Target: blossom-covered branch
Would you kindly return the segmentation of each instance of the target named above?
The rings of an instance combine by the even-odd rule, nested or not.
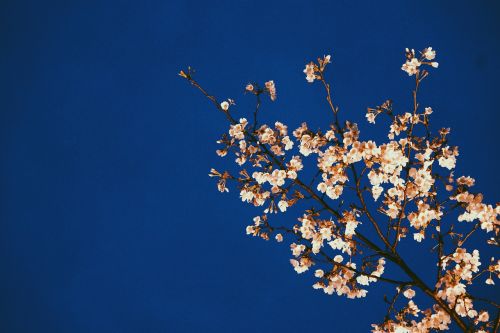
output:
[[[329,294],[346,295],[349,299],[367,296],[367,286],[378,281],[395,286],[395,295],[386,301],[389,306],[383,322],[372,325],[372,332],[425,332],[451,329],[453,323],[464,332],[494,332],[498,331],[500,310],[495,301],[476,296],[467,284],[484,283],[492,288],[500,274],[500,261],[492,257],[481,267],[479,249],[468,249],[464,243],[477,234],[485,246],[498,247],[500,205],[484,204],[482,194],[472,192],[475,180],[468,176],[455,177],[454,171],[459,151],[448,143],[449,129],[443,128],[433,135],[429,121],[433,108],[419,105],[418,92],[422,83],[438,65],[435,51],[429,47],[418,53],[408,48],[402,70],[415,79],[411,112],[396,113],[391,99],[366,111],[368,123],[388,122],[389,127],[386,144],[361,139],[357,123],[339,120],[339,109],[332,100],[330,84],[326,80],[326,70],[331,61],[329,54],[307,64],[304,70],[308,82],[320,81],[335,120],[324,130],[313,131],[305,123],[290,133],[286,125],[277,121],[271,126],[257,123],[263,99],[267,95],[272,102],[278,98],[274,81],[247,84],[244,91],[256,98],[255,110],[251,111],[252,124],[245,118],[235,119],[231,113],[236,103],[231,99],[221,101],[211,95],[193,78],[193,70],[181,71],[180,75],[203,93],[229,121],[229,130],[217,141],[221,146],[216,153],[222,157],[232,155],[239,169],[237,173],[212,169],[209,175],[216,178],[219,191],[229,192],[228,182],[234,182],[242,201],[261,209],[246,230],[247,234],[268,240],[272,237],[279,243],[289,240],[292,254],[291,265],[299,275],[315,266],[314,276],[319,280],[312,286]],[[436,251],[436,279],[428,282],[401,255],[399,247],[402,242],[411,242],[416,248],[431,244],[431,250]],[[279,227],[270,223],[274,214],[287,212],[293,206],[304,211],[295,220]],[[388,276],[385,268],[397,268],[406,275],[405,281]],[[312,179],[305,180],[301,172],[307,167],[317,168]],[[417,304],[417,297],[424,304],[432,304],[422,311]],[[458,224],[451,218],[456,211],[458,215]]]

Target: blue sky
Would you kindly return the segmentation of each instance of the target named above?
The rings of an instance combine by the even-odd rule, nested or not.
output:
[[[222,116],[198,93],[177,76],[177,72],[191,64],[197,71],[197,78],[214,95],[236,99],[241,115],[248,114],[251,101],[241,93],[246,82],[275,80],[279,100],[263,103],[262,114],[266,121],[282,120],[292,128],[307,120],[313,128],[324,127],[330,119],[321,87],[307,85],[302,70],[305,62],[331,52],[333,62],[329,73],[335,101],[345,119],[359,122],[363,137],[374,136],[376,130],[364,121],[365,109],[392,97],[398,110],[406,111],[411,102],[412,81],[400,70],[405,46],[422,49],[430,45],[437,50],[440,67],[423,86],[421,101],[434,108],[434,126],[452,128],[452,142],[461,147],[457,173],[476,177],[477,187],[491,204],[498,200],[498,101],[500,6],[495,1],[210,1],[15,1],[0,2],[0,327],[2,332],[303,332],[315,330],[339,332],[364,332],[385,313],[378,284],[370,289],[367,300],[351,301],[312,290],[312,278],[295,274],[288,263],[289,249],[245,236],[245,227],[258,211],[241,203],[235,194],[221,195],[207,174],[212,166],[222,170],[227,162],[215,156],[216,140],[228,128]],[[294,221],[300,211],[291,211],[285,218]],[[426,264],[417,254],[415,263]]]

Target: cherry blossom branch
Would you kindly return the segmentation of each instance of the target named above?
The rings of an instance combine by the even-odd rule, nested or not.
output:
[[[275,101],[276,93],[273,81],[267,81],[263,90],[248,84],[246,90],[257,96],[252,130],[246,130],[247,120],[243,118],[238,122],[230,115],[229,107],[234,101],[220,103],[193,79],[190,70],[179,74],[205,95],[230,122],[229,138],[226,133],[219,142],[227,146],[216,151],[221,157],[233,150],[240,166],[249,160],[257,170],[250,176],[244,168],[237,179],[224,172],[211,171],[211,176],[219,177],[218,189],[226,192],[225,183],[228,178],[238,181],[242,200],[260,206],[270,203],[263,213],[284,211],[301,199],[313,200],[316,208],[306,210],[300,225],[294,225],[293,230],[283,227],[271,227],[265,215],[254,218],[255,226],[247,226],[247,232],[268,240],[274,229],[289,232],[298,237],[298,244],[291,244],[292,253],[299,261],[292,258],[291,262],[297,272],[302,273],[315,264],[313,254],[321,256],[317,262],[334,264],[333,269],[323,277],[324,272],[317,269],[315,275],[322,280],[318,287],[329,293],[335,292],[352,297],[363,297],[367,292],[361,286],[377,280],[399,285],[398,295],[404,285],[414,285],[435,303],[433,309],[439,321],[429,325],[432,310],[423,311],[425,318],[418,324],[427,325],[427,329],[447,328],[450,318],[463,332],[491,327],[487,312],[473,309],[472,300],[482,301],[466,292],[465,283],[470,283],[484,273],[491,272],[485,284],[493,284],[492,275],[500,271],[500,261],[496,262],[492,259],[489,267],[477,274],[479,265],[479,253],[476,249],[471,253],[460,247],[480,228],[488,232],[499,232],[497,216],[500,209],[482,203],[482,195],[469,194],[468,187],[473,185],[474,179],[467,177],[456,179],[457,187],[451,186],[455,182],[452,172],[447,181],[433,170],[432,163],[439,160],[439,166],[453,170],[458,150],[446,145],[448,130],[442,128],[440,137],[431,138],[428,115],[432,113],[431,107],[419,114],[417,96],[420,83],[429,73],[420,66],[438,67],[437,62],[431,62],[436,52],[429,47],[422,52],[420,58],[415,57],[414,50],[406,50],[407,61],[401,68],[411,76],[415,74],[415,88],[413,92],[413,114],[394,115],[390,99],[375,109],[368,108],[367,118],[372,124],[379,113],[386,113],[392,120],[389,142],[380,146],[372,141],[360,141],[358,126],[346,121],[343,128],[339,123],[338,108],[333,104],[330,87],[324,76],[324,70],[331,57],[318,58],[318,64],[310,62],[304,71],[308,82],[321,81],[326,93],[327,102],[334,115],[334,122],[326,134],[310,131],[305,123],[292,134],[300,141],[300,153],[305,156],[318,153],[318,171],[309,183],[304,182],[296,174],[304,167],[299,154],[287,162],[284,151],[292,149],[293,143],[287,135],[287,126],[277,121],[274,129],[264,124],[257,130],[257,114],[261,105],[260,94],[266,92]],[[436,282],[431,289],[397,251],[397,246],[412,227],[420,232],[414,234],[415,241],[420,242],[434,219],[437,231],[432,236],[436,241],[438,269]],[[451,210],[460,207],[466,211],[459,217],[459,221],[479,220],[465,236],[454,232],[453,223],[445,234],[441,229],[441,218],[448,215]],[[420,311],[412,301],[400,312],[394,312],[397,321],[386,319],[383,328],[391,332],[400,328],[417,328],[414,320],[405,317]],[[377,211],[389,217],[385,233],[365,201],[364,190],[369,191],[376,202],[385,189],[379,184],[390,183],[393,187],[388,189]],[[384,271],[384,258],[398,266],[410,279],[406,282],[380,276]],[[360,203],[349,203],[350,210],[340,212],[345,203],[341,200],[336,208],[326,197],[336,201],[345,189],[353,189]],[[346,251],[350,257],[348,264],[341,264],[342,257],[338,255],[333,259],[321,249],[326,239],[334,250]],[[375,238],[365,236],[358,228],[360,214],[365,215],[376,232]],[[450,255],[443,256],[445,236],[458,239],[458,245]],[[441,180],[447,191],[455,191],[443,201],[437,198],[436,180]],[[425,137],[414,136],[414,126],[420,123],[425,126]],[[361,181],[366,169],[372,187],[361,187]],[[374,265],[373,256],[380,257],[375,275],[366,271]],[[354,164],[361,161],[367,165],[359,174]],[[337,220],[322,220],[318,217],[327,212]],[[355,255],[363,260],[360,269],[356,269]],[[320,174],[323,178],[317,189],[312,188]],[[388,316],[393,312],[397,295],[390,304]],[[415,202],[418,210],[412,212],[408,202]],[[347,183],[351,168],[354,186]],[[406,138],[394,139],[401,132],[406,133]],[[497,307],[496,303],[486,299],[484,303]],[[275,239],[280,243],[284,238],[278,233]],[[374,324],[376,333],[382,333],[379,326]],[[406,216],[410,224],[408,228],[403,222]],[[369,249],[367,254],[357,246]],[[495,238],[487,241],[495,245]],[[456,205],[445,205],[453,200]],[[266,183],[273,187],[267,191]],[[498,328],[498,316],[494,325]]]

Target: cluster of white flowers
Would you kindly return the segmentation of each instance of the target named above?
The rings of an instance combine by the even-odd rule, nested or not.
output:
[[[422,64],[426,64],[436,68],[440,65],[436,62],[427,62],[434,60],[436,56],[436,52],[431,47],[427,47],[422,53],[420,59],[416,57],[414,49],[406,49],[406,55],[407,59],[405,63],[403,64],[401,69],[406,72],[407,72],[409,76],[415,75],[419,72],[419,68]]]
[[[404,147],[394,140],[386,144],[379,146],[370,160],[372,167],[368,174],[368,178],[372,186],[372,193],[374,200],[377,200],[383,191],[382,184],[389,183],[394,186],[388,190],[389,198],[401,201],[403,196],[402,194],[405,182],[400,176],[401,172],[408,162],[408,158],[404,154]],[[387,203],[388,208],[385,210],[386,214],[392,218],[396,218],[399,213],[398,205],[393,200],[389,200]]]
[[[414,235],[415,240],[419,242],[424,238],[423,230],[429,225],[432,220],[440,220],[443,214],[438,207],[431,209],[429,205],[420,200],[417,204],[418,210],[417,212],[413,212],[408,215],[408,219],[411,226],[418,230],[422,229],[422,232],[418,233]]]
[[[465,212],[458,217],[458,221],[464,221],[471,222],[475,220],[480,220],[481,228],[487,232],[492,232],[494,229],[497,235],[500,228],[500,221],[498,217],[500,213],[500,204],[497,204],[495,207],[482,203],[483,196],[479,194],[474,195],[466,191],[450,198],[457,201],[457,202],[465,204]]]
[[[434,161],[435,160],[431,159],[432,149],[427,148],[424,153],[417,153],[414,157],[422,163],[422,167],[418,169],[412,167],[409,171],[409,177],[413,179],[413,182],[408,184],[407,193],[407,198],[413,198],[420,195],[420,196],[425,197],[429,196],[431,189],[435,182],[435,180],[432,175],[431,168]]]
[[[254,204],[256,206],[262,206],[270,196],[271,193],[268,191],[259,192],[259,188],[255,187],[254,188],[248,187],[244,187],[240,192],[240,196],[242,201]]]
[[[316,78],[315,71],[315,64],[312,62],[308,64],[307,63],[303,72],[306,74],[306,80],[310,83],[314,82],[315,78]]]
[[[420,333],[429,332],[432,330],[449,330],[449,326],[451,323],[451,318],[444,310],[435,305],[432,310],[430,309],[421,312],[411,300],[405,309],[401,310],[403,314],[411,314],[416,317],[420,311],[424,316],[420,321],[414,319],[403,321],[393,321],[391,320],[387,321],[382,325],[372,324],[372,333]]]
[[[313,288],[322,290],[327,294],[331,294],[335,293],[340,296],[344,295],[350,298],[359,298],[367,296],[367,290],[360,287],[361,286],[368,286],[370,282],[374,282],[384,273],[385,261],[383,258],[379,259],[376,269],[369,274],[361,273],[357,273],[357,265],[352,262],[341,264],[343,260],[342,256],[338,255],[334,258],[334,266],[332,270],[325,273],[323,270],[319,269],[315,271],[315,276],[321,279],[313,285]]]
[[[302,256],[301,258],[302,253],[305,251],[306,247],[305,245],[292,243],[290,246],[292,253],[297,259],[290,259],[290,262],[294,269],[298,274],[300,274],[308,270],[314,263],[308,256]]]
[[[317,275],[322,277],[323,279],[313,285],[313,289],[322,289],[327,294],[331,295],[335,293],[339,296],[345,295],[349,298],[358,298],[365,297],[368,292],[364,289],[360,288],[355,281],[356,274],[354,270],[356,269],[356,263],[349,262],[341,266],[337,265],[331,272],[322,275],[320,271]]]
[[[256,236],[259,234],[261,223],[262,225],[262,221],[260,216],[256,216],[258,217],[254,217],[253,220],[254,224],[246,227],[246,231],[247,235],[252,235]]]
[[[331,63],[331,55],[327,55],[322,58],[318,58],[318,65],[313,62],[311,62],[305,65],[305,69],[302,72],[306,74],[306,78],[307,82],[312,83],[315,81],[313,80],[320,78],[318,74],[323,72],[327,64]]]
[[[234,125],[231,125],[229,131],[229,135],[234,138],[239,140],[243,140],[245,136],[244,133],[245,127],[246,127],[248,123],[247,119],[243,118],[242,117],[239,121],[239,123]]]
[[[319,134],[315,134],[309,130],[306,123],[304,123],[293,132],[293,136],[299,141],[299,152],[306,157],[313,153],[318,153],[320,152],[319,148],[325,145],[327,141],[324,137]]]
[[[474,273],[477,273],[481,264],[478,250],[474,250],[472,254],[467,252],[465,248],[457,248],[453,254],[441,258],[441,266],[445,273],[435,286],[439,289],[436,296],[446,301],[461,317],[468,317],[480,322],[487,321],[489,317],[488,313],[484,311],[479,312],[473,308],[473,300],[468,296],[465,283],[470,284],[474,277]]]
[[[299,234],[302,238],[311,242],[311,250],[313,254],[317,254],[323,246],[324,241],[330,241],[334,236],[332,227],[334,222],[330,221],[315,220],[311,215],[304,214],[299,220],[301,224],[297,229]]]
[[[359,223],[360,224],[362,223],[356,220],[359,218],[359,214],[355,211],[347,211],[343,213],[343,217],[339,220],[339,222],[345,224],[345,236],[348,238],[352,238]]]
[[[406,71],[407,72],[409,76],[411,76],[415,74],[419,71],[419,67],[421,64],[421,63],[417,58],[413,58],[408,60],[402,66],[402,70]]]
[[[284,185],[287,178],[292,180],[297,178],[297,172],[302,170],[303,166],[300,157],[294,155],[287,165],[287,170],[280,169],[276,169],[271,172],[264,172],[256,171],[252,173],[252,178],[260,185],[267,183],[269,183],[272,187],[271,191],[274,193],[279,193],[279,187]]]
[[[438,160],[440,166],[446,168],[450,170],[454,169],[456,164],[456,157],[458,154],[458,149],[455,149],[451,150],[449,146],[444,147],[446,148],[442,148],[442,155]]]
[[[329,146],[326,150],[318,153],[318,166],[322,173],[322,181],[317,186],[317,190],[326,194],[329,198],[334,200],[340,197],[343,191],[343,185],[348,179],[345,171],[345,167],[340,162],[343,160],[346,149],[338,146]]]

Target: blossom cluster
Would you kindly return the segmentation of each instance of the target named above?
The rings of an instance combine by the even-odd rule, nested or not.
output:
[[[422,65],[429,65],[435,68],[438,68],[439,64],[433,61],[436,56],[436,52],[431,48],[433,47],[428,47],[421,52],[421,56],[417,57],[414,49],[406,49],[406,62],[402,65],[402,69],[410,76],[414,75],[418,73]]]

